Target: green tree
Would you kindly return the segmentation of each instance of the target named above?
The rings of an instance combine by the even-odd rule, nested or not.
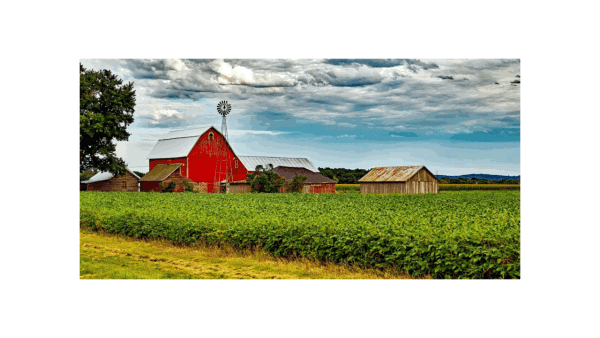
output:
[[[304,185],[305,180],[306,181],[307,177],[305,176],[299,175],[295,173],[294,177],[293,177],[291,182],[285,182],[286,191],[289,192],[296,192],[301,193],[303,189]]]
[[[268,164],[266,169],[261,165],[256,166],[254,173],[250,174],[251,173],[247,174],[247,182],[250,184],[252,192],[267,193],[276,193],[280,192],[280,187],[284,184],[285,180],[274,172],[272,164]]]
[[[141,178],[147,173],[145,173],[137,171],[132,171]]]
[[[94,170],[87,170],[87,171],[80,173],[80,182],[88,180],[92,177],[98,172]]]
[[[135,92],[132,81],[124,85],[122,80],[108,70],[86,70],[80,63],[80,172],[84,172],[89,169],[96,169],[110,172],[116,175],[122,175],[126,173],[125,163],[122,159],[116,156],[116,145],[114,141],[127,141],[130,135],[126,130],[127,126],[134,122]]]

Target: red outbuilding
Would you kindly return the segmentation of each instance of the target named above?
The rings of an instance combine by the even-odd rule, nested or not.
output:
[[[326,177],[317,172],[313,172],[305,168],[297,167],[292,167],[279,166],[273,169],[273,171],[280,176],[284,178],[286,182],[291,182],[294,176],[298,175],[306,177],[302,191],[304,193],[316,193],[320,194],[325,193],[335,193],[335,185],[337,181]],[[281,187],[281,192],[285,192],[285,188]]]
[[[195,190],[199,190],[198,184],[183,176],[181,171],[182,163],[173,163],[171,164],[158,164],[140,179],[140,191],[145,192],[154,191],[161,192],[161,184],[165,187],[169,185],[170,182],[175,182],[174,192],[180,192],[185,191],[186,183]]]

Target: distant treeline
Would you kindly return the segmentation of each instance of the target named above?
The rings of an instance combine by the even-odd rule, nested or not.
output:
[[[438,177],[442,184],[520,184],[519,180],[504,179],[498,180],[490,180],[482,178],[476,178],[474,177],[470,179],[466,178],[458,178]]]
[[[363,169],[356,169],[334,168],[324,168],[318,167],[319,171],[321,175],[336,180],[341,184],[357,184],[359,179],[361,178],[369,172],[369,170]]]

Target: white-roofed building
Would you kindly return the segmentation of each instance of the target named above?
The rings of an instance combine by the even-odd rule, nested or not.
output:
[[[278,157],[258,156],[240,156],[239,158],[249,172],[254,172],[257,165],[262,165],[266,169],[268,164],[272,164],[274,168],[279,166],[286,167],[304,168],[314,172],[318,173],[319,171],[308,158],[303,158]]]
[[[128,169],[124,175],[116,177],[110,172],[99,172],[93,176],[88,180],[80,182],[80,185],[83,185],[87,191],[126,191],[135,192],[139,191],[139,181],[140,177]]]

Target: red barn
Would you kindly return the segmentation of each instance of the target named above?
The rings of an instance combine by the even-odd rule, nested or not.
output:
[[[220,182],[225,181],[229,182],[245,180],[248,171],[240,161],[229,144],[214,126],[186,130],[172,131],[160,138],[148,156],[149,162],[149,175],[158,164],[166,164],[181,163],[180,170],[182,176],[200,184],[209,192],[220,191]]]
[[[153,190],[158,187],[158,183],[166,180],[165,167],[156,167],[160,164],[164,165],[179,164],[176,174],[197,183],[200,191],[213,192],[244,192],[248,190],[244,185],[247,173],[254,171],[257,165],[261,165],[266,168],[269,163],[274,167],[281,166],[301,168],[318,173],[318,169],[306,158],[295,158],[252,156],[237,156],[231,146],[214,126],[193,129],[173,131],[160,138],[148,156],[149,162],[149,172],[143,177],[154,180],[143,184],[142,191]],[[235,182],[241,184],[239,187],[228,189],[229,184]]]

